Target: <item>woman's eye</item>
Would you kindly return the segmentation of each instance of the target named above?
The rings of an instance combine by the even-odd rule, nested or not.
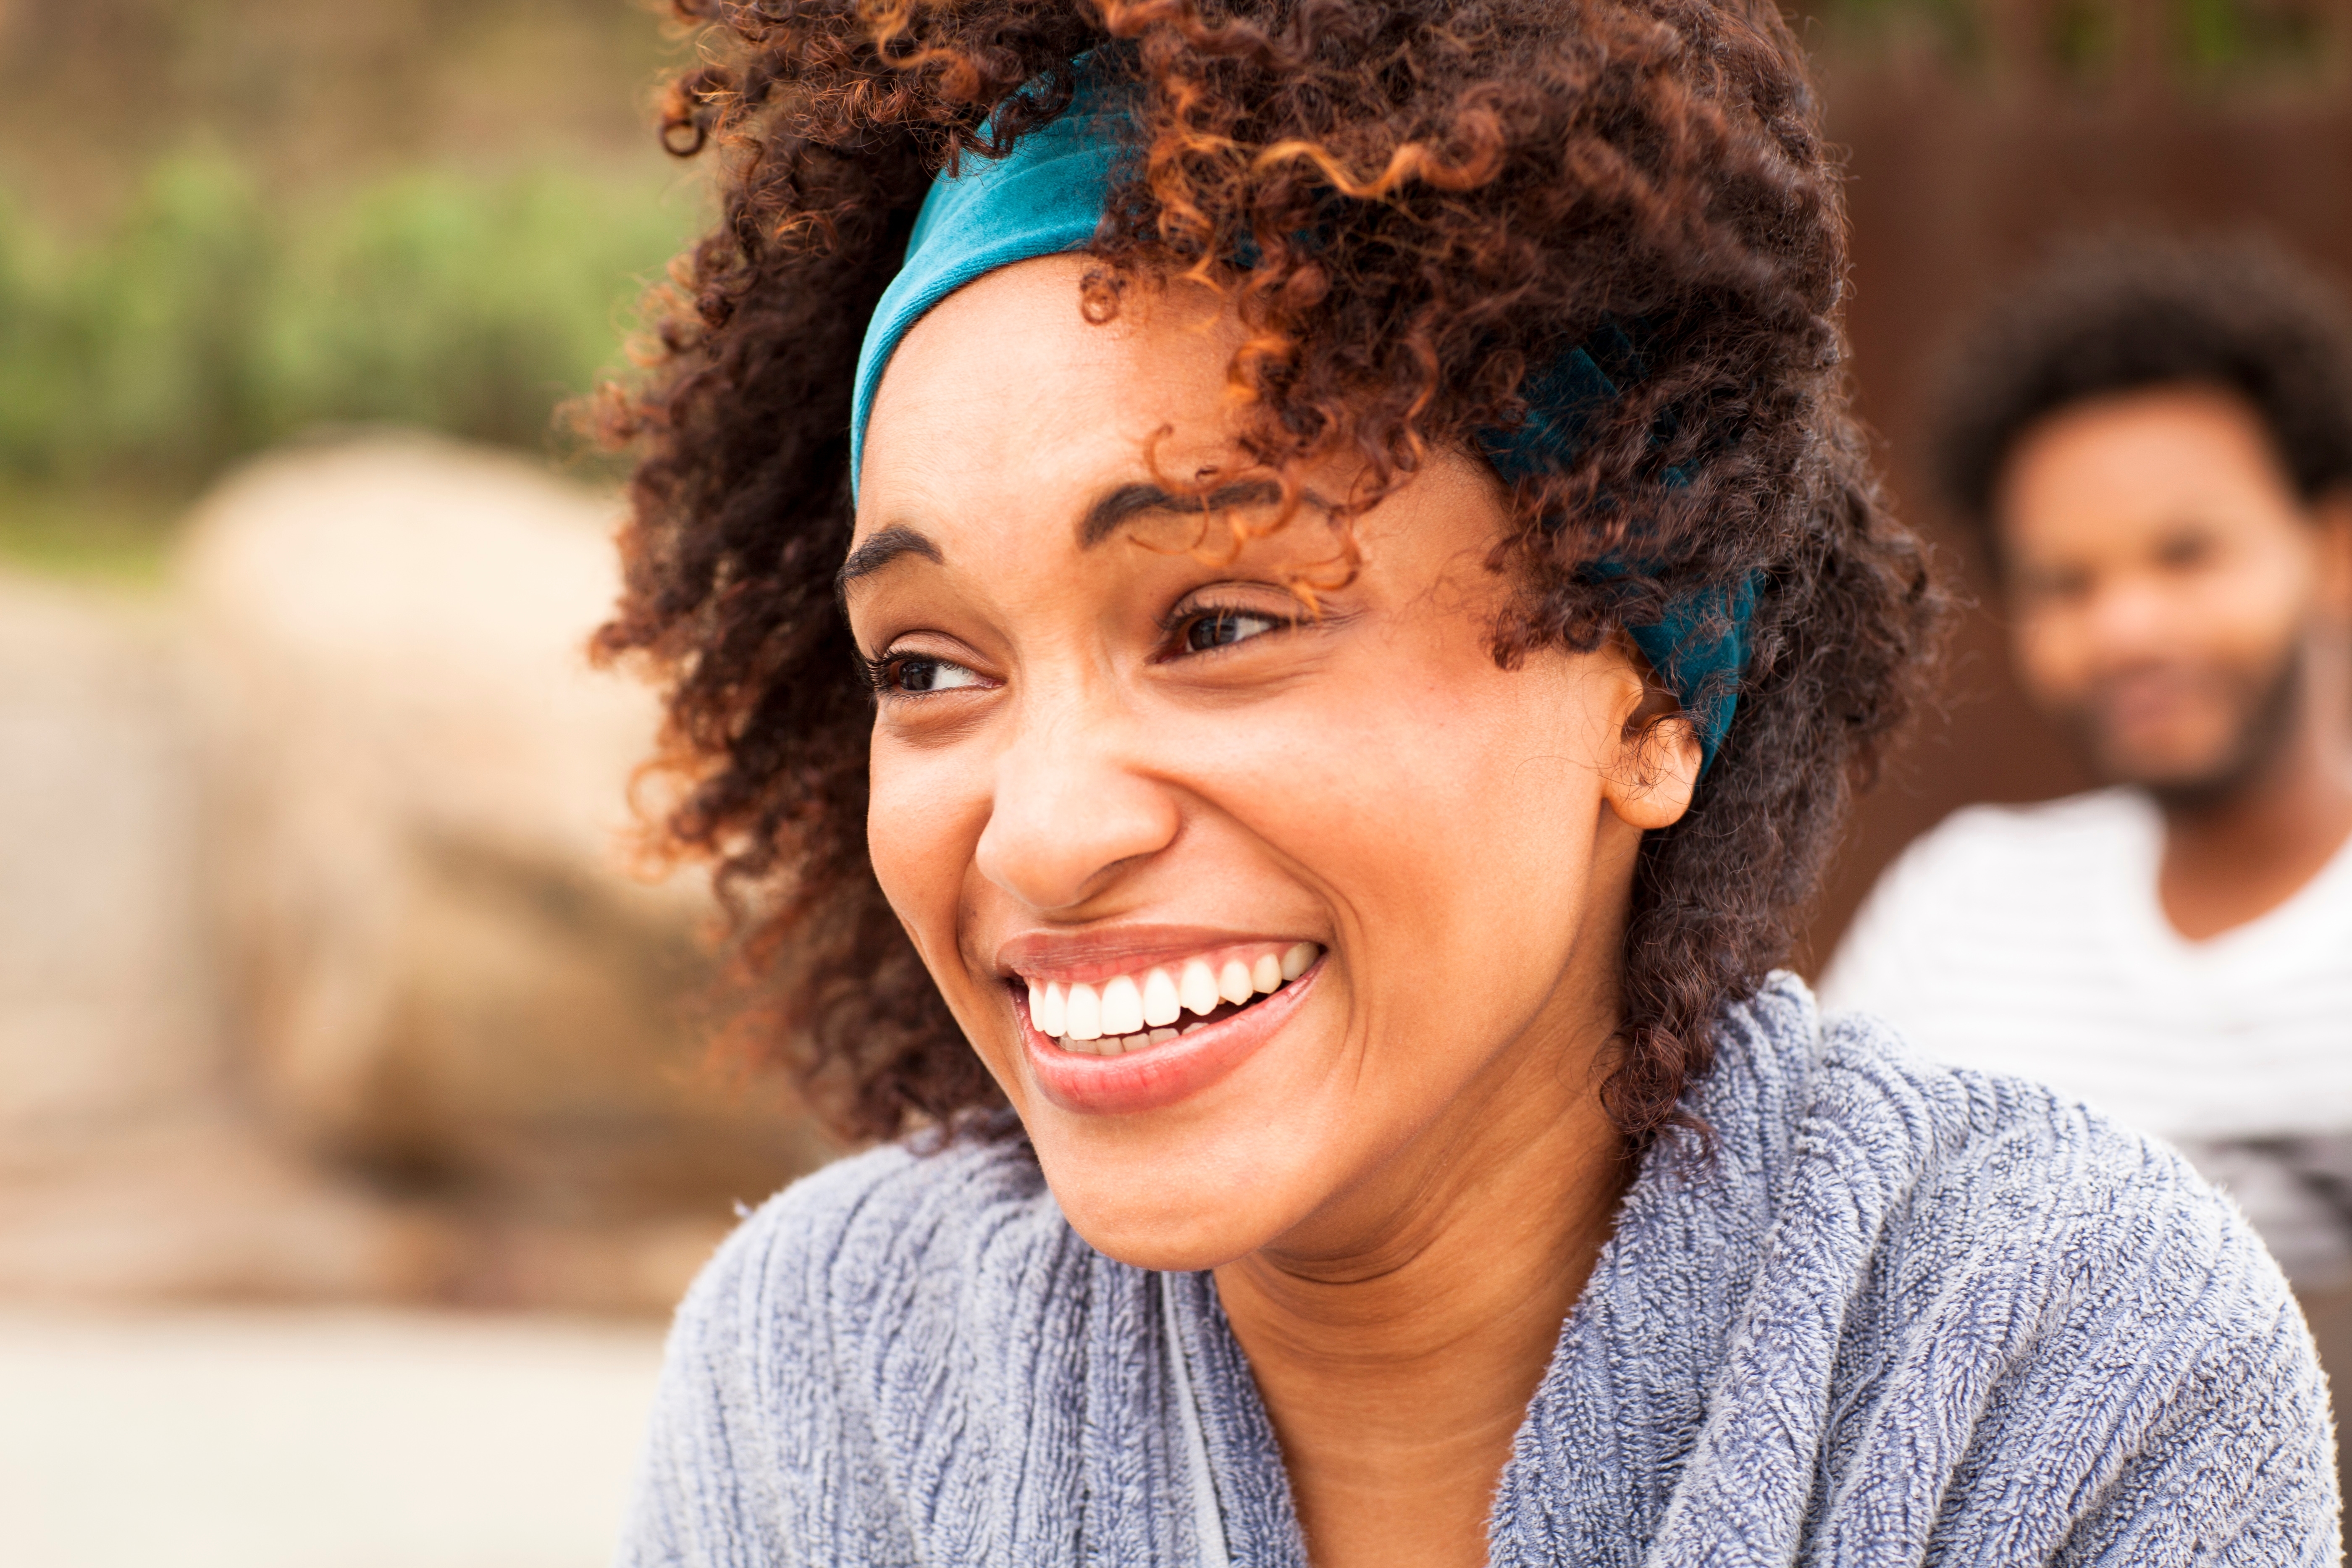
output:
[[[919,656],[903,656],[887,660],[884,686],[891,691],[905,693],[927,693],[980,686],[980,676],[965,667],[942,659]]]
[[[1216,610],[1195,616],[1187,622],[1181,632],[1181,642],[1185,653],[1202,653],[1235,644],[1286,626],[1287,622],[1276,616],[1244,611]]]

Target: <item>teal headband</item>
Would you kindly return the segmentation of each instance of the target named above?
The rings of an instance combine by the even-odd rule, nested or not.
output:
[[[936,179],[914,225],[902,268],[883,292],[865,333],[856,373],[851,426],[851,478],[855,495],[873,397],[891,355],[915,322],[948,295],[990,271],[1024,260],[1082,250],[1096,237],[1126,148],[1119,132],[1129,119],[1093,77],[1082,74],[1077,97],[1066,111],[1027,134],[1002,159],[970,159],[959,173]],[[1700,729],[1705,763],[1711,763],[1729,727],[1748,657],[1748,626],[1757,593],[1752,577],[1732,594],[1711,587],[1675,601],[1658,623],[1626,626],[1628,635]],[[1512,430],[1487,432],[1480,444],[1500,475],[1509,483],[1565,467],[1582,447],[1584,426],[1621,394],[1612,374],[1637,381],[1643,372],[1639,355],[1622,332],[1610,326],[1528,387],[1529,415]],[[1614,559],[1595,563],[1593,574],[1604,579],[1626,576],[1633,568]]]

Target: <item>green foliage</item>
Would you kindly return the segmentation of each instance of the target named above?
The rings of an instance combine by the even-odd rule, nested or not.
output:
[[[325,197],[269,199],[241,166],[217,154],[189,153],[155,166],[129,211],[100,236],[68,239],[16,205],[0,205],[0,484],[194,483],[228,460],[320,423],[397,421],[507,444],[541,445],[556,404],[586,389],[615,359],[633,299],[685,237],[694,219],[648,179],[612,180],[553,169],[493,182],[431,170],[401,174]]]
[[[2029,45],[2062,80],[2093,86],[2111,78],[2124,40],[2124,6],[2131,6],[2158,30],[2162,66],[2179,85],[2210,88],[2290,85],[2314,78],[2328,64],[2325,33],[2326,0],[2044,0],[2021,13],[2032,35]],[[1997,7],[1992,0],[1785,0],[1784,10],[1807,28],[1803,36],[1816,47],[1865,54],[1899,38],[1966,68],[1982,67],[1990,53]]]
[[[2322,7],[2242,0],[2174,0],[2186,58],[2197,68],[2210,73],[2275,72],[2320,64],[2324,52]]]

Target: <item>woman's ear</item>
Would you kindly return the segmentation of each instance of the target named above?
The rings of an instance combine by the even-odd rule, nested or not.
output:
[[[1603,796],[1618,818],[1637,828],[1649,831],[1672,826],[1688,811],[1704,762],[1704,752],[1696,721],[1683,710],[1678,699],[1651,677],[1646,662],[1626,647],[1643,679],[1639,698],[1621,720],[1618,755],[1603,777]]]

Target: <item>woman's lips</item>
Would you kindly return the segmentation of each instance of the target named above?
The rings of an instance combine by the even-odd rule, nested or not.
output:
[[[1272,1039],[1312,991],[1328,961],[1328,952],[1300,977],[1236,1012],[1161,1043],[1113,1058],[1067,1051],[1039,1032],[1031,1020],[1025,1000],[1015,997],[1014,1005],[1032,1076],[1045,1098],[1063,1110],[1083,1114],[1127,1114],[1171,1106],[1222,1080]]]

